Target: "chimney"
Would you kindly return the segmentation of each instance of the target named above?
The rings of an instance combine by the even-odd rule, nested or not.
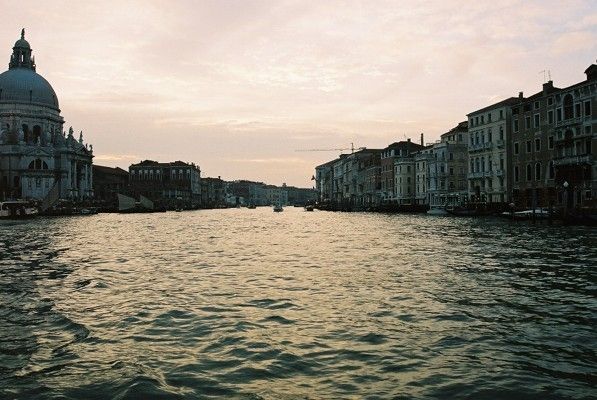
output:
[[[422,132],[420,135],[420,145],[423,146],[424,146],[424,135]]]
[[[518,95],[519,99],[521,99],[522,101],[523,97],[523,92],[521,92],[523,91],[519,92],[519,97]]]
[[[585,71],[585,73],[587,77],[587,81],[594,80],[596,80],[597,78],[597,65],[595,64],[590,65]]]
[[[409,139],[408,137],[407,142],[410,143],[411,141],[410,137]]]
[[[553,82],[554,81],[550,80],[549,81],[543,84],[543,94],[545,95],[549,93],[553,90]]]

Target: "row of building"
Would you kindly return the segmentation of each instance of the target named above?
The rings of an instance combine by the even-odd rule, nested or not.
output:
[[[159,208],[216,208],[249,205],[262,206],[276,204],[298,204],[302,205],[314,202],[316,198],[316,190],[292,187],[284,184],[280,187],[263,183],[244,180],[225,181],[220,178],[201,177],[201,170],[196,164],[179,161],[163,163],[150,160],[145,160],[130,166],[128,172],[118,167],[114,168],[105,166],[93,165],[94,187],[94,199],[108,209],[116,208],[117,194],[124,194],[137,198],[143,196],[152,200]]]
[[[597,165],[594,160],[597,149],[597,65],[593,64],[585,70],[586,80],[564,88],[555,87],[551,80],[545,83],[540,91],[527,97],[521,91],[517,97],[511,97],[469,113],[466,121],[461,122],[441,136],[440,141],[424,145],[422,133],[419,144],[409,140],[393,143],[382,149],[362,149],[315,167],[316,186],[320,203],[339,209],[365,209],[392,205],[408,208],[442,207],[449,204],[483,203],[497,208],[513,204],[517,208],[532,208],[565,205],[571,207],[595,207],[597,194]]]

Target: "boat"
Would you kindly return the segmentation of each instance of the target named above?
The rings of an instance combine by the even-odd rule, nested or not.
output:
[[[534,210],[532,209],[515,212],[504,212],[500,215],[506,218],[517,220],[522,220],[545,219],[549,219],[551,214],[550,214],[549,210],[539,208]]]
[[[249,209],[256,209],[256,205],[252,204],[250,204],[246,207]]]
[[[304,207],[305,211],[314,211],[314,206],[312,205],[307,205]]]
[[[140,196],[140,201],[138,202],[133,198],[121,194],[117,194],[118,200],[118,213],[135,213],[154,212],[154,207],[153,202],[144,196]]]
[[[32,206],[29,202],[17,200],[15,201],[5,201],[0,203],[0,219],[19,219],[32,218],[37,216],[39,212],[36,206]]]
[[[432,215],[441,216],[449,215],[448,211],[447,211],[445,206],[431,206],[429,210],[427,212],[428,215]]]
[[[278,204],[279,205],[274,205],[273,207],[273,211],[276,212],[281,212],[285,210],[283,209],[282,205]]]

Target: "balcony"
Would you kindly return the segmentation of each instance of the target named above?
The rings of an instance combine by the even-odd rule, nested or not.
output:
[[[585,164],[592,165],[592,155],[578,155],[576,156],[567,156],[561,157],[554,159],[554,166],[569,165],[580,165]]]
[[[556,127],[564,127],[573,126],[582,123],[583,119],[582,117],[575,117],[577,118],[573,118],[560,121],[557,121],[555,124]]]
[[[505,173],[504,170],[503,170],[500,169],[495,171],[495,175],[499,177],[503,177]]]
[[[472,172],[468,174],[468,179],[474,179],[483,178],[485,173],[486,172]]]

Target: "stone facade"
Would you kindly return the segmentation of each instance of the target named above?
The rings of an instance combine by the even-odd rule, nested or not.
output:
[[[453,129],[441,135],[440,142],[435,144],[433,148],[434,155],[429,162],[429,179],[428,204],[432,207],[443,207],[447,205],[461,205],[468,200],[468,184],[467,180],[468,168],[468,123],[465,121],[460,123]]]
[[[199,206],[201,201],[200,168],[193,163],[189,163],[178,161],[165,163],[149,160],[145,160],[139,163],[131,165],[129,169],[130,188],[135,196],[142,195],[165,206],[174,206],[181,202],[189,206]]]
[[[511,116],[511,106],[519,102],[519,99],[512,97],[468,114],[469,151],[469,168],[468,172],[469,190],[469,200],[476,202],[483,202],[501,204],[507,204],[510,200],[510,189],[507,170],[508,156],[508,144],[511,138],[511,132],[513,124]]]
[[[9,65],[9,70],[0,75],[0,198],[22,198],[36,200],[43,200],[42,208],[48,207],[60,198],[64,199],[81,200],[93,197],[93,173],[92,169],[93,147],[83,142],[83,135],[81,131],[76,139],[72,126],[67,133],[63,131],[64,120],[60,113],[58,99],[51,85],[40,75],[36,73],[36,66],[29,43],[25,40],[23,31],[19,40],[15,43]]]

